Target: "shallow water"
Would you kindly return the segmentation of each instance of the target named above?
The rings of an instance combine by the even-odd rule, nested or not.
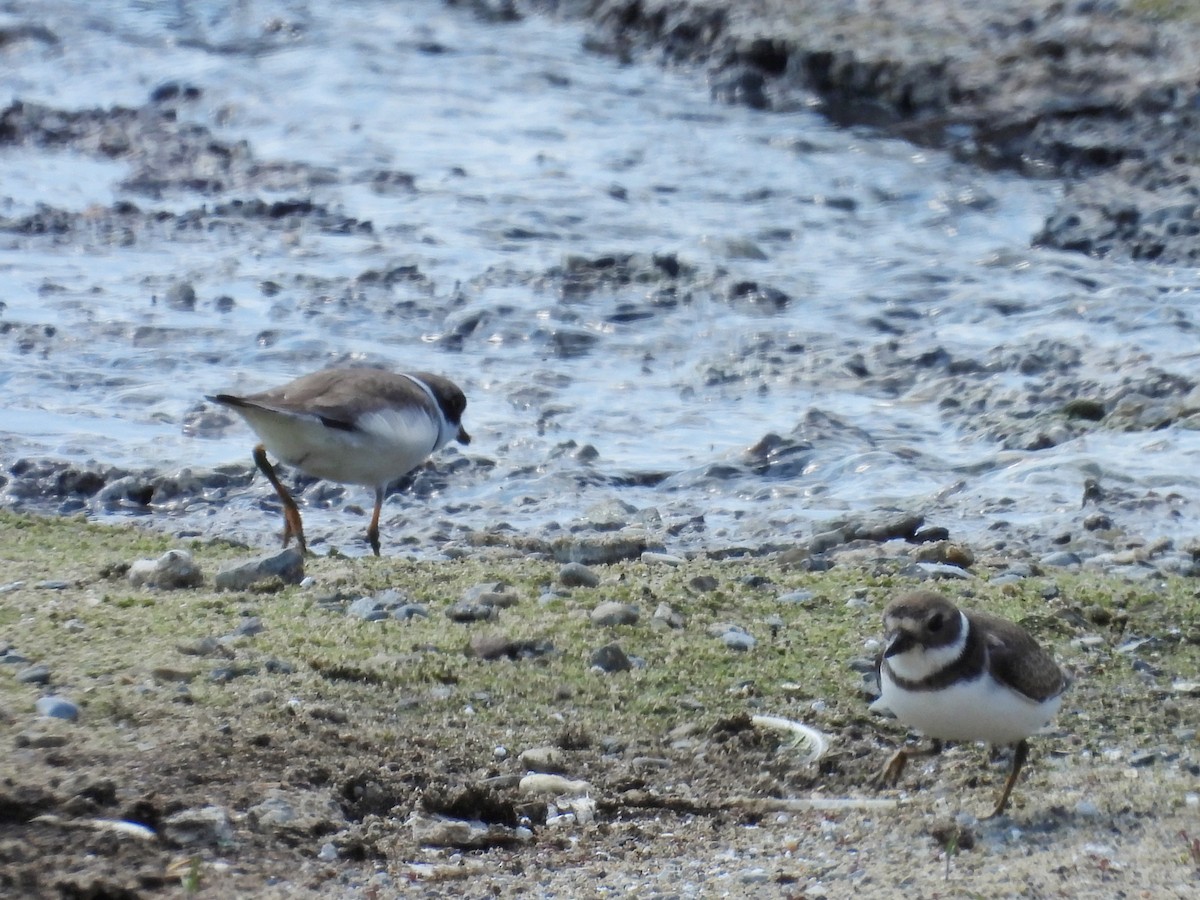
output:
[[[965,414],[945,415],[945,377],[894,389],[847,373],[852,354],[863,353],[870,368],[939,347],[955,358],[988,362],[1055,340],[1081,350],[1075,377],[1100,394],[1149,366],[1194,373],[1196,273],[1113,264],[1029,249],[1059,186],[976,170],[899,142],[833,128],[809,113],[769,114],[713,104],[699,75],[620,63],[584,52],[579,27],[537,18],[491,25],[431,0],[154,5],[41,0],[0,6],[4,21],[46,25],[58,41],[24,40],[3,47],[3,97],[68,109],[140,105],[168,79],[197,86],[204,94],[181,111],[225,141],[247,141],[257,160],[300,162],[328,173],[300,190],[235,189],[214,197],[175,188],[152,198],[121,188],[130,166],[79,154],[0,146],[0,215],[25,215],[42,203],[76,212],[122,200],[179,214],[233,199],[308,199],[373,226],[371,233],[227,223],[193,231],[142,232],[125,244],[98,233],[0,236],[6,333],[0,347],[7,401],[0,414],[4,458],[45,457],[164,469],[246,463],[252,438],[241,425],[215,435],[186,427],[209,391],[261,389],[334,361],[361,360],[447,373],[468,392],[469,457],[496,461],[450,482],[437,502],[467,528],[502,520],[531,531],[571,521],[595,503],[615,497],[677,517],[705,514],[706,530],[676,537],[679,547],[803,536],[833,516],[892,508],[920,510],[958,536],[979,537],[1000,520],[1035,534],[1071,525],[1086,476],[1137,491],[1196,493],[1200,434],[1184,430],[1093,434],[1038,451],[1007,449]],[[672,255],[692,273],[665,296],[661,280],[570,291],[557,269],[568,259],[629,253]],[[835,421],[810,428],[811,452],[787,477],[713,473],[768,433],[789,435],[816,409]],[[1181,501],[1170,518],[1130,513],[1126,528],[1181,538],[1195,533],[1200,509]],[[277,525],[255,489],[228,501],[239,528],[261,536]],[[1007,365],[975,379],[990,390],[1021,392],[1041,376]],[[362,520],[314,508],[305,518],[338,540]],[[735,282],[753,282],[785,294],[778,304],[733,298]],[[423,276],[380,287],[361,275],[411,265]],[[196,288],[196,309],[172,309],[162,298],[179,281]],[[418,501],[394,497],[388,509],[420,517]],[[596,448],[595,461],[574,460],[571,442]],[[208,508],[207,528],[230,528],[230,518]],[[407,172],[414,188],[375,176]]]

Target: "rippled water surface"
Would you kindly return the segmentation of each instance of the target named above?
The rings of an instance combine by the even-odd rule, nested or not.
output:
[[[1098,477],[1132,492],[1196,492],[1200,434],[1184,429],[1095,432],[1034,450],[1005,440],[969,409],[948,413],[947,376],[891,387],[882,372],[911,373],[928,352],[983,365],[973,382],[1000,407],[1045,374],[1034,366],[989,364],[1062,344],[1079,349],[1077,376],[1100,395],[1150,368],[1194,373],[1196,273],[1102,263],[1029,249],[1058,186],[975,170],[905,144],[832,128],[812,113],[766,114],[712,103],[701,75],[621,63],[584,51],[581,28],[536,17],[498,25],[430,0],[400,2],[121,4],[46,0],[0,4],[1,22],[44,25],[55,39],[29,38],[1,47],[4,97],[68,110],[144,105],[153,89],[171,80],[202,91],[178,110],[225,142],[245,141],[258,161],[302,163],[319,173],[299,193],[293,184],[202,195],[176,187],[150,197],[123,187],[131,165],[79,153],[0,145],[0,216],[19,217],[47,205],[74,213],[123,201],[180,215],[233,200],[310,200],[371,229],[229,226],[138,233],[132,241],[77,229],[70,236],[1,234],[3,454],[169,469],[246,462],[253,438],[241,425],[216,433],[191,428],[206,392],[260,389],[329,363],[357,360],[445,372],[468,391],[469,458],[496,461],[450,481],[439,501],[469,528],[500,520],[531,529],[572,520],[597,502],[615,497],[680,516],[705,514],[704,544],[806,534],[832,516],[892,507],[922,511],[955,534],[978,536],[1000,520],[1048,533],[1077,514],[1084,477]],[[629,253],[679,262],[685,276],[670,284],[645,277],[574,291],[563,267]],[[769,433],[812,442],[802,465],[763,475],[743,466],[743,451]],[[1131,525],[1175,537],[1195,534],[1198,509],[1181,501],[1168,521],[1153,513]],[[277,524],[253,490],[229,501],[246,533],[263,535]],[[361,528],[361,519],[313,508],[307,515],[330,531]],[[196,289],[196,309],[174,308],[163,299],[184,281]],[[418,276],[382,284],[366,275],[401,268]]]

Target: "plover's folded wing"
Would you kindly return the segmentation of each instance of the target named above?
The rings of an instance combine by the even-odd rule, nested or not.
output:
[[[1021,627],[1003,619],[986,614],[972,612],[970,616],[973,626],[982,628],[986,635],[986,646],[992,674],[997,680],[1034,701],[1042,702],[1062,693],[1066,686],[1065,676],[1049,652],[1044,649]]]

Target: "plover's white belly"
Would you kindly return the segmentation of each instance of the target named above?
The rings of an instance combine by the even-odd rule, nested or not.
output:
[[[899,688],[884,669],[880,674],[881,703],[893,712],[900,721],[931,738],[962,741],[984,741],[995,744],[1010,744],[1029,736],[1047,724],[1059,710],[1061,695],[1041,702],[1031,700],[986,676],[967,682],[957,683],[941,690],[911,691]]]
[[[242,413],[270,453],[311,476],[336,482],[376,486],[385,484],[409,472],[427,458],[436,447],[439,438],[438,425],[421,409],[382,411],[361,416],[354,430],[331,428],[314,416],[285,414],[261,409],[242,409]]]

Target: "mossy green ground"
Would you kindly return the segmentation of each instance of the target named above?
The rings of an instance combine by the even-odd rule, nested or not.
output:
[[[400,824],[428,792],[523,771],[514,758],[524,749],[550,744],[567,750],[567,775],[589,779],[610,820],[634,822],[651,799],[656,810],[721,810],[738,797],[906,797],[929,816],[952,807],[982,813],[992,801],[1004,773],[970,747],[906,776],[899,791],[876,793],[867,782],[904,730],[869,713],[852,660],[868,656],[886,598],[913,585],[883,553],[877,565],[815,573],[786,570],[772,559],[691,560],[678,567],[631,562],[595,568],[603,583],[542,600],[560,566],[493,548],[456,560],[309,558],[310,584],[264,593],[217,593],[208,588],[165,592],[130,588],[123,571],[129,563],[181,545],[141,530],[0,513],[0,642],[52,671],[50,688],[17,683],[15,665],[0,669],[0,739],[21,751],[0,760],[9,793],[0,839],[29,837],[19,811],[120,817],[147,803],[161,816],[214,802],[236,815],[260,800],[267,785],[330,791],[344,803],[348,829],[360,828],[353,854],[395,866],[419,853]],[[1200,602],[1194,581],[1154,579],[1135,583],[1098,576],[1041,575],[999,587],[979,578],[940,586],[962,602],[1025,622],[1077,678],[1053,734],[1034,740],[1034,759],[1015,794],[1016,817],[1066,816],[1115,777],[1124,779],[1100,814],[1128,814],[1142,800],[1187,823],[1186,760],[1195,761],[1196,700],[1184,683],[1200,681]],[[309,889],[339,876],[337,866],[312,867],[322,837],[246,836],[254,854],[210,847],[202,860],[237,856],[244,880],[295,877],[300,858]],[[820,766],[807,766],[784,738],[740,730],[748,712],[794,717],[831,735],[832,753]],[[429,608],[429,618],[368,623],[343,615],[327,602],[372,594],[395,587]],[[471,585],[501,580],[520,600],[492,622],[460,624],[444,613]],[[491,632],[550,643],[554,652],[536,658],[484,661],[466,652],[472,637]],[[82,839],[76,848],[56,834],[45,836],[68,870],[100,866],[102,877],[120,884],[122,856],[105,857]],[[180,850],[156,845],[155,852],[126,863],[146,890],[171,892],[179,880],[146,874],[178,861]],[[625,673],[597,674],[588,662],[592,651],[613,639],[645,664]],[[81,722],[71,725],[35,719],[35,699],[51,688],[81,706]],[[604,599],[636,603],[643,615],[636,625],[600,629],[587,616]],[[206,542],[184,545],[210,578],[221,565],[250,555],[246,548]],[[80,770],[114,782],[100,802],[81,803],[61,782]],[[752,651],[734,653],[708,631],[721,621],[739,624],[758,640]],[[210,655],[195,655],[197,641],[229,635],[250,615],[266,626],[258,634],[230,639]],[[655,629],[649,619],[661,601],[687,618],[683,629]],[[794,589],[812,593],[804,604],[782,604],[777,597]],[[12,798],[36,782],[43,792],[24,806]],[[1180,843],[1162,850],[1185,878]],[[638,768],[633,759],[666,758],[662,770]],[[812,871],[792,864],[787,878],[808,878]],[[715,589],[696,587],[697,576],[711,576]],[[360,796],[365,782],[375,784],[375,800]],[[1165,793],[1145,787],[1162,773]],[[635,789],[641,811],[621,801]],[[928,826],[913,822],[929,847]]]

